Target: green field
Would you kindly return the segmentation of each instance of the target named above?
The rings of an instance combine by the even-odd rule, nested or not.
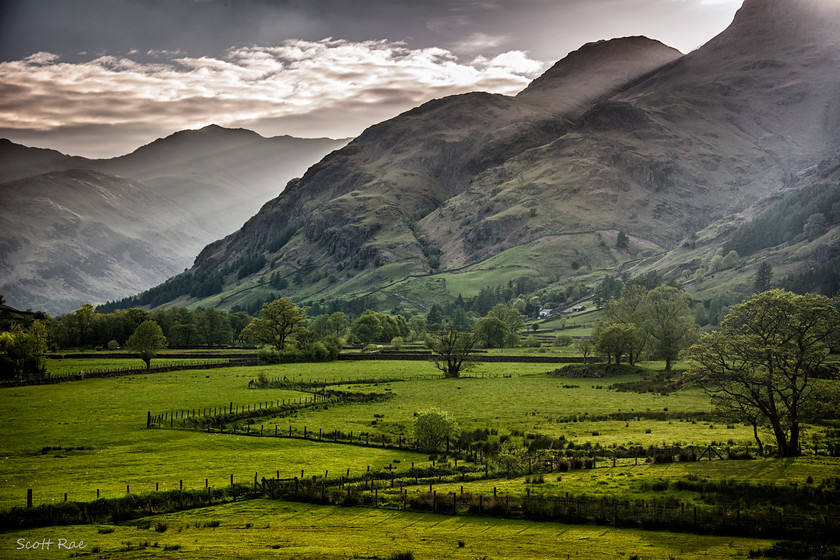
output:
[[[260,477],[334,477],[393,469],[396,476],[406,476],[411,466],[426,467],[443,457],[397,449],[277,437],[273,433],[335,431],[411,438],[414,414],[434,406],[450,412],[462,430],[485,428],[492,432],[491,442],[505,438],[522,445],[538,435],[574,442],[578,449],[600,456],[596,468],[544,474],[538,484],[524,471],[509,478],[491,463],[490,478],[465,483],[444,480],[436,487],[442,492],[466,491],[521,496],[533,490],[547,496],[583,495],[625,499],[657,499],[710,508],[709,495],[676,485],[681,480],[804,489],[835,487],[840,471],[839,459],[809,455],[796,459],[765,459],[654,464],[626,457],[611,461],[610,454],[619,448],[682,446],[742,447],[752,443],[751,427],[716,422],[708,416],[709,400],[695,389],[667,393],[616,391],[610,385],[641,380],[637,374],[603,379],[571,379],[548,375],[554,364],[485,363],[471,373],[475,378],[443,380],[430,362],[368,361],[191,370],[2,389],[3,412],[0,416],[0,508],[24,507],[27,489],[33,489],[34,505],[87,500],[103,497],[177,489],[219,488]],[[554,558],[559,549],[573,557],[628,557],[650,558],[743,557],[760,543],[740,538],[718,538],[520,521],[300,505],[264,499],[154,516],[170,526],[165,533],[136,529],[132,522],[100,535],[93,526],[56,527],[2,534],[0,557],[11,557],[17,538],[35,539],[47,536],[88,540],[109,555],[140,558],[185,552],[200,558],[226,553],[237,557],[257,557],[268,552],[281,558],[386,557],[392,553],[411,549],[417,558]],[[260,375],[294,381],[344,381],[338,388],[391,395],[387,400],[362,404],[341,404],[318,410],[302,409],[290,416],[255,418],[249,429],[267,434],[263,437],[173,429],[145,429],[146,415],[186,410],[239,407],[310,396],[288,389],[248,389],[248,382]],[[221,526],[212,530],[195,526],[201,519],[221,519]],[[411,539],[409,547],[391,536],[416,534],[427,540]],[[370,379],[406,379],[384,383],[347,383]],[[823,427],[808,427],[805,438],[822,433]],[[630,413],[626,419],[614,419],[615,413]],[[329,528],[329,537],[313,537]],[[163,546],[180,546],[164,554]]]
[[[58,539],[85,542],[87,547],[82,554],[96,550],[95,557],[128,559],[167,558],[215,559],[224,557],[248,559],[269,558],[319,559],[386,558],[395,553],[412,551],[417,560],[446,558],[472,560],[479,558],[509,560],[561,558],[612,559],[618,558],[671,559],[747,558],[749,551],[768,547],[767,541],[585,526],[425,514],[391,512],[374,509],[328,507],[263,500],[259,500],[185,512],[155,516],[144,530],[142,521],[108,528],[112,533],[102,534],[99,526],[56,527],[0,534],[0,547],[4,558],[15,559],[69,557],[56,550]],[[20,538],[33,542],[49,539],[54,543],[50,551],[16,550]],[[155,530],[157,522],[166,524],[166,531],[161,533]],[[214,519],[221,521],[218,527],[203,526]]]

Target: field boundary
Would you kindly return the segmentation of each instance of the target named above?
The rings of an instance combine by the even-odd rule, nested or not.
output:
[[[205,360],[197,360],[193,363],[186,362],[172,363],[148,368],[141,366],[122,368],[89,369],[72,373],[39,376],[35,377],[31,376],[24,379],[0,381],[0,388],[52,384],[89,379],[107,378],[131,375],[157,373],[184,370],[193,370],[214,369],[230,367],[256,366],[260,363],[255,359],[231,359]]]

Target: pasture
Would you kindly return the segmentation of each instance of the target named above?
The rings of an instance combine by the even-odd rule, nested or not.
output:
[[[274,433],[337,432],[411,438],[414,414],[434,406],[449,412],[463,430],[487,429],[491,441],[509,440],[523,446],[538,437],[566,440],[583,453],[601,456],[595,468],[532,476],[524,470],[509,477],[491,464],[488,477],[465,482],[443,479],[435,488],[442,492],[498,493],[515,497],[537,492],[548,496],[583,495],[617,499],[659,500],[708,508],[724,499],[710,487],[730,486],[784,489],[784,499],[763,501],[778,509],[806,507],[816,490],[836,492],[840,459],[810,455],[798,459],[706,460],[694,462],[655,464],[622,456],[613,462],[608,458],[616,449],[681,446],[741,448],[752,443],[752,428],[718,422],[708,416],[708,399],[695,389],[684,389],[669,393],[618,391],[612,385],[641,380],[637,374],[601,379],[572,379],[548,375],[550,364],[496,363],[480,365],[469,378],[443,380],[432,364],[420,361],[363,361],[191,370],[2,389],[3,412],[0,416],[0,508],[24,507],[27,489],[33,489],[33,505],[96,499],[176,489],[220,488],[260,477],[352,477],[385,469],[404,477],[412,466],[423,468],[454,458],[377,445],[349,445],[301,438],[267,437]],[[629,558],[681,558],[738,556],[763,544],[740,538],[709,537],[471,517],[443,518],[429,514],[304,505],[263,499],[153,516],[152,526],[160,519],[170,527],[162,536],[124,524],[102,535],[92,526],[55,527],[3,533],[2,556],[9,557],[17,538],[70,534],[126,558],[152,555],[141,543],[159,542],[157,553],[174,544],[194,557],[210,557],[217,553],[256,558],[270,548],[280,557],[344,557],[352,551],[372,559],[411,549],[417,558],[469,558],[556,557],[557,543],[572,557],[613,557],[619,549]],[[146,429],[146,415],[209,408],[245,407],[311,396],[291,389],[248,389],[249,381],[261,375],[293,381],[344,382],[339,388],[390,395],[386,400],[299,410],[289,416],[259,416],[247,425],[250,433],[264,432],[266,437],[166,428]],[[305,534],[305,518],[321,520],[319,527],[331,527],[329,538],[317,539]],[[206,516],[221,519],[220,527],[209,530],[195,525]],[[418,531],[410,547],[384,535],[408,535]],[[805,438],[820,435],[825,427],[809,427]],[[370,378],[393,380],[386,383],[349,383]],[[365,543],[364,553],[351,546],[353,541]]]

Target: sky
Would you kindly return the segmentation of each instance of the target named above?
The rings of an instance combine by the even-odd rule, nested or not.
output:
[[[589,42],[632,35],[646,35],[687,53],[697,48],[729,26],[742,0],[90,0],[0,0],[0,137],[23,145],[56,149],[67,154],[98,158],[122,155],[152,141],[183,129],[196,129],[210,124],[247,128],[267,136],[352,138],[368,127],[435,98],[476,90],[515,95],[559,59]]]

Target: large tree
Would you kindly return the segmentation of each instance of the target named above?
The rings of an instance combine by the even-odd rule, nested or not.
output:
[[[660,286],[650,291],[645,298],[642,323],[655,356],[665,360],[665,371],[670,372],[673,361],[677,359],[680,352],[689,346],[696,336],[696,327],[690,306],[690,301],[687,295],[679,289],[668,286]]]
[[[772,290],[755,295],[744,303],[734,306],[722,322],[720,331],[704,335],[688,352],[694,363],[687,374],[688,379],[703,389],[711,398],[717,410],[729,417],[752,425],[757,443],[762,446],[758,428],[768,427],[772,433],[781,456],[800,456],[800,423],[825,403],[825,395],[820,395],[814,385],[813,374],[825,361],[829,353],[829,341],[837,334],[840,317],[835,301],[823,296],[795,294],[781,290]]]
[[[221,346],[230,342],[233,338],[234,334],[230,322],[230,318],[228,313],[214,308],[208,308],[202,311],[196,311],[194,315],[195,325],[197,332],[207,346]]]
[[[253,342],[272,345],[278,350],[284,350],[288,337],[301,327],[306,318],[306,310],[293,303],[289,298],[284,297],[262,305],[261,313],[262,317],[253,319],[249,325],[243,330],[242,337]]]
[[[432,352],[432,358],[436,367],[442,371],[446,377],[457,378],[476,363],[474,351],[480,339],[479,334],[472,332],[458,331],[450,321],[445,321],[436,330],[428,334],[426,338],[426,344]]]
[[[129,338],[127,342],[127,347],[138,352],[141,358],[146,364],[147,369],[149,369],[151,361],[159,350],[167,346],[167,340],[160,326],[153,320],[146,320],[139,325],[135,331]]]

